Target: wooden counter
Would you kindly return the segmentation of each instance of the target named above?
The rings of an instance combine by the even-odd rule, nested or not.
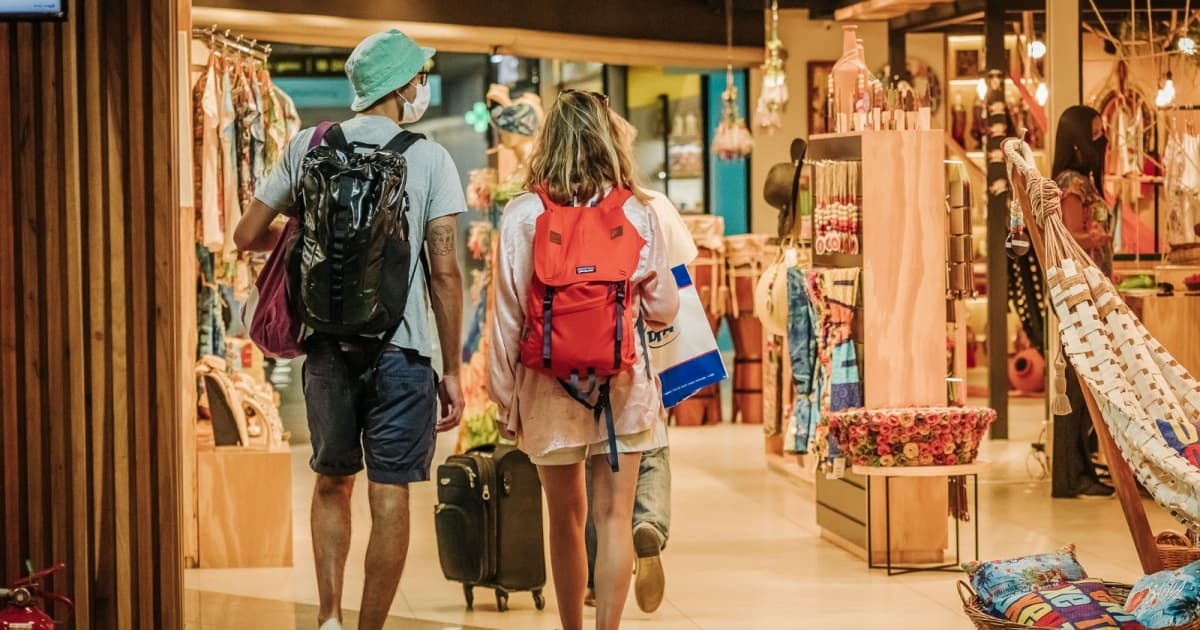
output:
[[[1142,320],[1148,331],[1193,375],[1200,375],[1200,304],[1200,295],[1177,294],[1173,297],[1149,296],[1142,298]]]

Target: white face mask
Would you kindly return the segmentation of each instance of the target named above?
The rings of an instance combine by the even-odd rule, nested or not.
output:
[[[403,108],[401,124],[409,124],[414,123],[420,120],[427,110],[431,100],[431,90],[430,86],[427,82],[426,84],[415,84],[416,95],[413,101],[408,101],[401,92],[400,97],[403,102]]]

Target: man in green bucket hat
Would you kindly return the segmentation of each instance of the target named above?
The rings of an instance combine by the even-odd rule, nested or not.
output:
[[[409,483],[428,481],[437,432],[453,429],[460,421],[464,403],[459,381],[463,289],[456,244],[457,216],[467,208],[457,170],[448,152],[435,142],[420,138],[406,149],[409,238],[413,253],[409,268],[384,270],[412,278],[402,323],[381,351],[316,335],[306,338],[303,386],[313,451],[310,465],[317,475],[311,510],[312,539],[320,598],[319,630],[341,630],[343,576],[351,539],[351,495],[357,474],[366,467],[373,524],[366,559],[359,628],[370,630],[383,627],[397,589],[409,547]],[[345,66],[355,97],[350,107],[358,115],[337,125],[348,145],[363,153],[380,149],[402,134],[402,126],[417,122],[431,103],[426,66],[435,50],[421,47],[395,28],[365,38],[351,54]],[[315,127],[301,131],[288,145],[283,157],[255,191],[256,198],[239,223],[234,238],[241,251],[270,251],[284,229],[275,218],[282,213],[303,218],[301,186],[305,158],[314,139],[320,144],[327,136],[314,138]],[[439,385],[432,367],[432,345],[425,305],[425,295],[430,295],[441,349],[443,375]],[[418,266],[422,247],[428,252],[430,287]]]

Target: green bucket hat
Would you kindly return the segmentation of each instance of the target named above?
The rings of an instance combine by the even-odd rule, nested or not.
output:
[[[401,88],[411,81],[436,51],[432,48],[421,47],[396,28],[368,36],[352,52],[345,65],[345,71],[355,94],[351,109],[356,112],[363,111],[390,93]]]

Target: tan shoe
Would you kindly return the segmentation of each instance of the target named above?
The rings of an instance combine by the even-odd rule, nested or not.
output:
[[[586,607],[594,608],[596,604],[595,597],[595,592],[594,588],[589,588],[586,593],[584,603]]]
[[[633,534],[634,545],[637,558],[635,568],[635,597],[640,610],[646,613],[652,613],[660,607],[664,596],[665,586],[665,575],[661,561],[661,552],[662,542],[658,531],[648,524],[641,524],[635,527]]]

